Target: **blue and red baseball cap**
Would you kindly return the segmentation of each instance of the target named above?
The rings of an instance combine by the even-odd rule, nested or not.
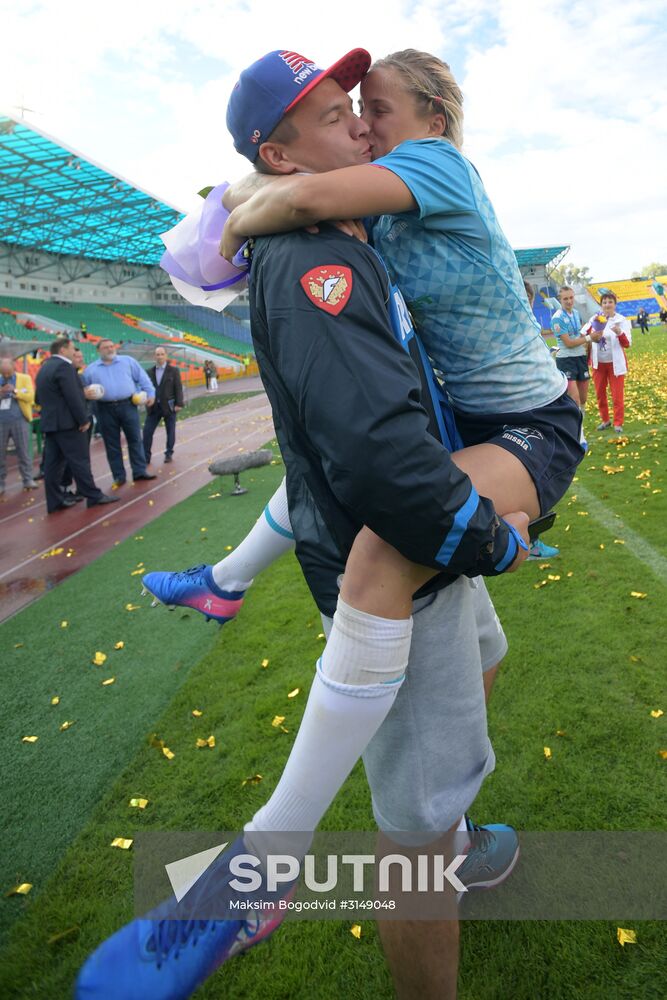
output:
[[[322,69],[309,59],[293,51],[277,50],[269,53],[242,72],[229,100],[226,119],[236,150],[253,162],[257,159],[260,145],[265,142],[284,116],[321,81],[327,78],[334,79],[347,93],[359,83],[370,67],[371,57],[366,50],[358,48],[350,51],[327,70]]]

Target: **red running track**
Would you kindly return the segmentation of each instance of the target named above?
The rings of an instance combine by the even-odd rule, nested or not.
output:
[[[23,493],[14,461],[9,462],[7,490],[0,508],[0,622],[4,621],[60,582],[110,549],[114,543],[135,534],[146,524],[211,481],[207,467],[212,460],[259,448],[274,436],[270,405],[264,393],[178,423],[174,462],[167,465],[155,460],[149,468],[159,476],[156,480],[133,484],[130,480],[115,493],[120,499],[117,504],[88,508],[84,502],[47,516],[43,488]],[[92,441],[91,463],[96,484],[105,492],[111,492],[112,480],[102,441]],[[152,447],[156,455],[164,449],[164,427],[159,427]],[[57,548],[64,550],[57,555],[49,558],[46,554]]]

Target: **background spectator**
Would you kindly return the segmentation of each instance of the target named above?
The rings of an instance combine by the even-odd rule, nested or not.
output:
[[[127,441],[130,463],[134,480],[153,480],[156,475],[146,472],[146,460],[142,441],[137,404],[133,399],[138,392],[145,392],[147,405],[152,405],[156,399],[153,385],[145,372],[134,358],[117,354],[116,346],[110,339],[102,339],[97,346],[99,358],[88,366],[82,376],[84,386],[101,385],[105,393],[96,403],[98,426],[104,442],[108,461],[114,478],[114,486],[120,486],[127,482],[121,447],[121,429]]]
[[[117,498],[105,495],[95,484],[90,465],[88,431],[90,424],[83,388],[73,365],[74,343],[67,338],[60,338],[51,344],[51,357],[44,362],[37,377],[37,399],[41,408],[41,423],[45,438],[44,481],[48,514],[75,504],[74,498],[65,496],[62,486],[63,473],[67,462],[71,468],[78,493],[87,498],[87,507],[115,502]]]
[[[631,346],[632,340],[630,321],[616,312],[616,295],[610,292],[603,294],[601,301],[602,312],[606,321],[598,344],[594,340],[591,345],[591,361],[593,372],[593,377],[601,420],[598,430],[604,430],[610,426],[607,385],[610,386],[613,406],[614,430],[622,434],[624,418],[624,381],[627,370],[627,361],[624,349]],[[594,317],[584,328],[584,332],[593,332],[597,323]]]
[[[165,463],[171,462],[175,444],[176,422],[176,413],[183,408],[183,392],[180,372],[178,368],[170,363],[165,348],[159,346],[155,351],[156,364],[148,372],[148,376],[155,387],[155,403],[151,406],[147,406],[147,415],[143,430],[143,444],[147,465],[151,462],[153,435],[161,419],[165,421],[166,437]]]
[[[30,436],[32,416],[32,405],[34,401],[34,387],[30,376],[16,371],[14,361],[7,357],[0,359],[0,496],[5,493],[6,457],[10,437],[14,443],[24,490],[37,489],[37,483],[33,480],[30,452]]]
[[[637,314],[637,322],[643,334],[647,334],[649,332],[648,327],[648,314],[645,308],[641,307]]]
[[[590,376],[588,365],[588,355],[589,345],[595,334],[582,331],[582,322],[579,312],[574,308],[575,294],[570,286],[563,286],[559,293],[560,308],[552,315],[551,328],[557,339],[558,350],[555,357],[556,365],[568,380],[568,393],[579,407],[583,417],[585,414]]]

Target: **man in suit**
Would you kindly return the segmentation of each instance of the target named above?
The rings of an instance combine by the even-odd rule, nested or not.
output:
[[[11,358],[3,357],[0,361],[0,497],[5,493],[6,455],[10,436],[13,440],[19,465],[19,469],[25,490],[37,489],[37,484],[33,478],[29,444],[34,396],[34,390],[31,375],[15,372],[15,364]]]
[[[176,413],[184,407],[181,377],[178,368],[170,363],[165,348],[159,346],[155,351],[156,364],[148,371],[148,375],[156,390],[154,404],[147,407],[147,414],[143,430],[143,445],[147,464],[151,461],[153,435],[160,421],[164,420],[166,435],[165,463],[171,462],[175,443]]]
[[[65,465],[69,464],[77,486],[77,492],[86,498],[88,507],[116,502],[118,498],[105,495],[95,484],[90,465],[88,432],[90,421],[83,389],[73,363],[75,344],[67,338],[59,338],[50,345],[50,356],[42,365],[36,380],[37,401],[41,407],[41,424],[45,439],[44,481],[48,514],[74,505],[76,501],[63,493],[62,482]]]

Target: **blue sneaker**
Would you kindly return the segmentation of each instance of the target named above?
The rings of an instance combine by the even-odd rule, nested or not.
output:
[[[152,594],[155,599],[153,605],[159,602],[169,605],[189,607],[203,614],[207,620],[213,619],[222,625],[234,618],[238,614],[243,602],[245,591],[224,591],[216,585],[213,578],[211,565],[202,564],[180,572],[151,572],[145,575],[142,580],[144,590]]]
[[[491,824],[480,826],[474,823],[466,816],[467,829],[472,836],[466,859],[456,871],[456,876],[469,890],[495,887],[504,881],[511,873],[518,859],[520,851],[518,835],[513,827],[503,824]]]
[[[556,547],[547,545],[542,540],[538,538],[531,545],[527,560],[541,560],[559,557],[561,551]]]
[[[74,1000],[185,1000],[224,962],[264,940],[276,930],[288,912],[286,907],[279,908],[278,899],[289,899],[295,890],[293,883],[278,892],[253,894],[258,909],[248,909],[243,919],[176,919],[175,914],[184,912],[173,900],[167,901],[146,917],[135,919],[104,941],[86,961],[77,977]],[[229,901],[239,896],[228,887],[230,858],[246,849],[240,837],[230,850],[221,857],[182,900],[190,917],[197,909],[202,913],[213,908],[226,914],[230,912]],[[253,897],[246,894],[246,901],[251,903]]]

